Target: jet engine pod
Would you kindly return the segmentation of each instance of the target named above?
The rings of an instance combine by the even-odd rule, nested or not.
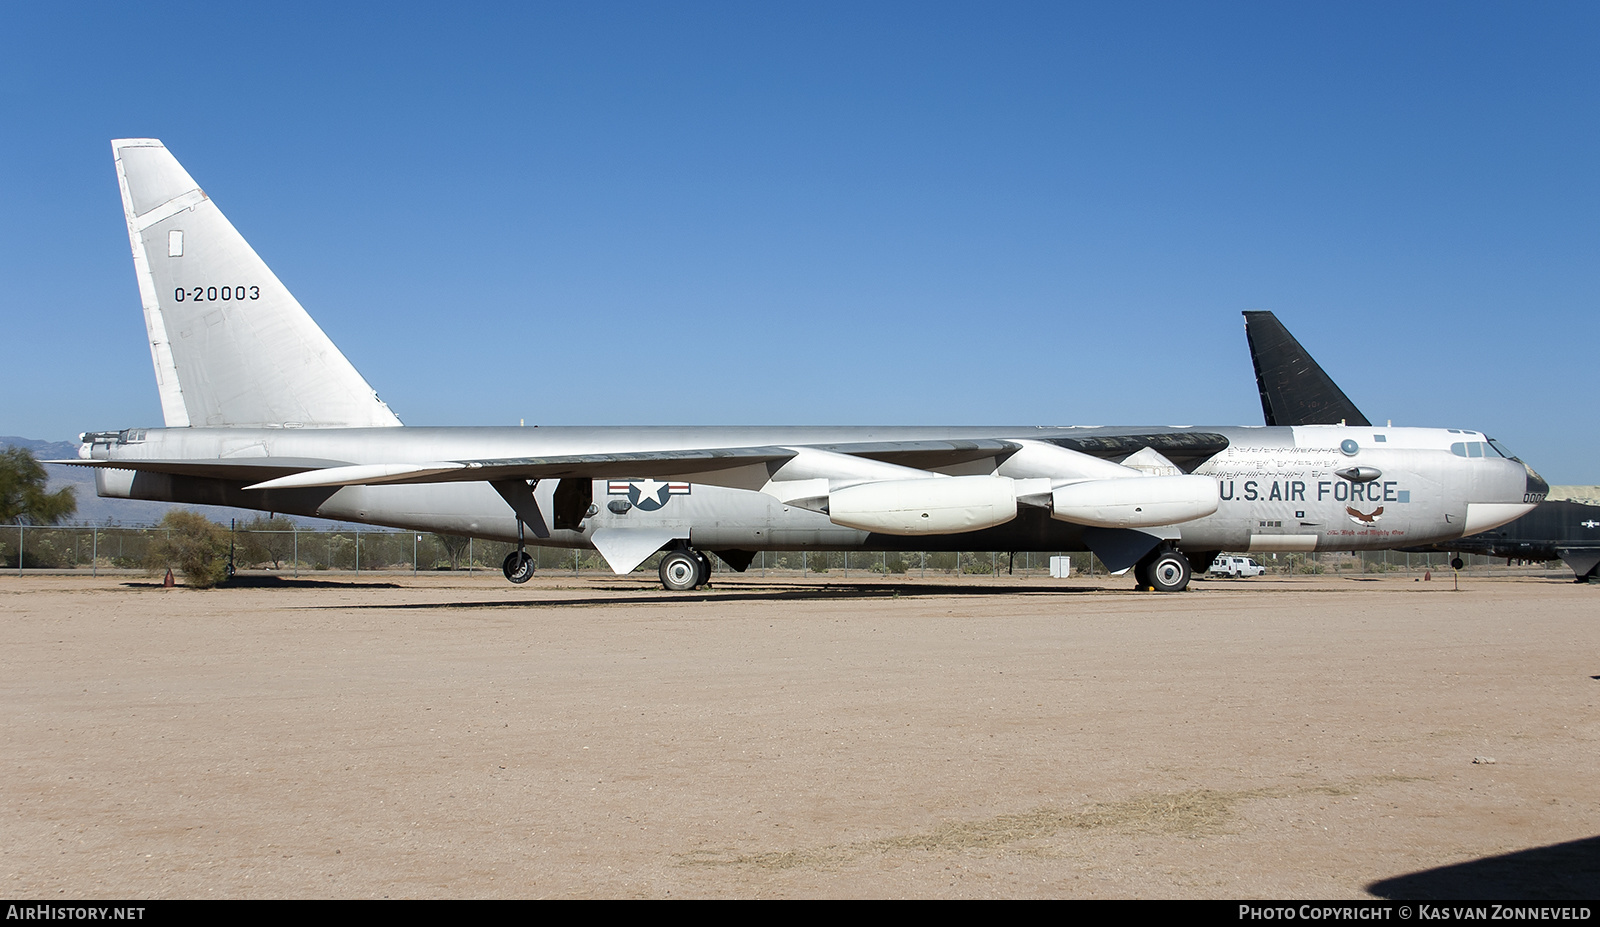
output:
[[[834,523],[842,526],[896,535],[929,535],[973,531],[1005,523],[1016,517],[1017,507],[1015,482],[1011,478],[991,476],[964,476],[871,482],[845,488],[828,494],[828,515]]]
[[[1152,527],[1179,523],[1207,516],[1217,511],[1219,504],[1219,492],[1214,478],[1201,475],[1172,475],[1103,480],[1091,480],[1071,484],[1055,489],[1052,495],[1052,518],[1096,527],[1119,528]]]

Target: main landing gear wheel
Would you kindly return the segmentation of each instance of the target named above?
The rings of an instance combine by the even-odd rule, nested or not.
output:
[[[1150,563],[1145,560],[1135,564],[1132,570],[1136,584],[1136,589],[1142,591],[1148,587],[1152,586],[1149,570]]]
[[[692,552],[693,557],[696,559],[699,569],[697,576],[697,586],[709,584],[712,569],[712,565],[709,556],[703,552],[697,550]]]
[[[694,552],[683,550],[674,550],[665,555],[660,563],[659,574],[661,581],[666,589],[672,591],[689,591],[702,584],[702,564]],[[709,564],[705,566],[708,572]]]
[[[1176,549],[1169,549],[1161,552],[1151,561],[1147,570],[1149,585],[1159,592],[1172,592],[1181,591],[1187,586],[1192,573],[1189,561],[1181,551]]]
[[[524,550],[512,551],[504,560],[502,567],[506,579],[515,584],[521,584],[527,582],[535,571],[535,564],[532,556]]]

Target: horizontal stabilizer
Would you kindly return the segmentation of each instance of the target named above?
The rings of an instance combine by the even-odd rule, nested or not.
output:
[[[253,483],[307,471],[320,471],[329,468],[346,466],[348,462],[286,457],[240,457],[236,458],[122,459],[68,459],[43,461],[47,463],[107,470],[132,471]]]
[[[1245,311],[1246,331],[1266,424],[1270,426],[1289,426],[1323,424],[1345,424],[1353,426],[1367,426],[1371,423],[1270,311]]]

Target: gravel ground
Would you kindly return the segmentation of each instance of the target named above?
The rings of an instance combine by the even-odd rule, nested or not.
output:
[[[144,577],[0,576],[0,672],[4,758],[0,893],[38,899],[268,897],[740,897],[1567,898],[1600,897],[1600,588],[1529,572],[1422,583],[1411,576],[1197,581],[1186,594],[1156,595],[1071,579],[908,579],[897,583],[720,577],[709,593],[670,595],[645,579],[541,576],[523,588],[481,575],[328,577],[212,591],[164,590]]]

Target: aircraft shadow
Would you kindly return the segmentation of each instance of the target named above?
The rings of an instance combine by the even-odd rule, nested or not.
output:
[[[319,579],[304,579],[267,575],[238,575],[218,585],[218,589],[251,588],[316,589],[352,588],[367,589],[391,589],[402,588],[401,584],[390,582],[359,582]],[[163,588],[163,583],[159,581],[131,581],[120,584],[128,588]]]
[[[1393,900],[1436,899],[1472,899],[1491,900],[1524,899],[1582,900],[1600,897],[1600,836],[1535,848],[1409,874],[1368,884],[1367,890],[1379,897]]]
[[[963,585],[938,585],[922,584],[902,586],[878,583],[859,584],[797,585],[776,584],[755,586],[747,584],[680,593],[653,590],[621,595],[566,597],[551,599],[509,599],[415,603],[311,606],[317,608],[432,609],[479,608],[531,608],[605,605],[616,606],[701,603],[705,602],[788,601],[915,598],[940,596],[989,597],[1014,597],[1018,595],[1050,595],[1105,592],[1103,588],[1083,586],[1008,586],[1000,588],[986,588]]]

